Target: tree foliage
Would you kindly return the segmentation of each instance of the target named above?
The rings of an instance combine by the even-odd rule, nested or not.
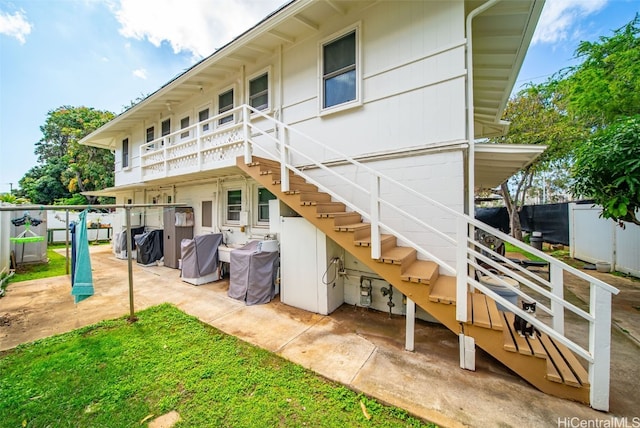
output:
[[[592,136],[579,150],[572,171],[573,182],[572,189],[574,194],[593,198],[602,208],[601,217],[612,219],[620,223],[629,222],[640,224],[637,211],[640,206],[640,140],[638,136],[640,119],[640,19],[637,14],[633,20],[623,27],[613,32],[612,37],[602,37],[594,43],[583,42],[578,49],[578,57],[584,58],[583,62],[572,69],[572,73],[559,85],[559,90],[565,98],[566,108],[594,130]]]
[[[631,21],[608,37],[601,37],[595,42],[581,42],[576,50],[575,57],[582,60],[579,64],[560,73],[558,93],[562,94],[564,105],[568,112],[587,125],[596,128],[602,128],[614,122],[619,118],[634,115],[640,112],[640,37],[640,16],[636,15]]]
[[[570,171],[570,183],[566,188],[575,194],[592,198],[604,208],[601,216],[619,221],[637,222],[640,160],[637,122],[640,108],[640,18],[637,14],[630,22],[607,37],[600,37],[596,42],[581,42],[575,53],[576,58],[581,60],[579,64],[559,72],[543,85],[532,85],[519,93],[509,102],[503,118],[512,123],[507,136],[492,139],[492,142],[516,144],[543,144],[548,148],[537,160],[500,187],[511,221],[512,236],[520,237],[518,212],[528,188],[534,180],[534,175],[541,172]]]
[[[504,113],[503,118],[511,123],[508,133],[503,136],[490,139],[491,143],[543,145],[547,148],[539,157],[513,177],[510,181],[502,184],[499,192],[502,196],[509,215],[511,235],[522,240],[522,234],[519,219],[519,214],[528,190],[531,186],[536,174],[561,169],[565,169],[577,142],[581,141],[587,133],[586,129],[559,108],[555,82],[551,81],[545,84],[531,85],[521,91],[509,101]]]
[[[577,151],[574,167],[574,179],[573,188],[574,192],[594,199],[595,202],[603,207],[602,217],[610,218],[619,222],[627,221],[640,225],[638,214],[640,207],[640,115],[635,115],[607,127],[595,135]]]
[[[40,127],[43,137],[34,147],[40,165],[33,168],[20,180],[22,192],[37,204],[52,204],[63,199],[74,198],[77,193],[113,186],[114,182],[113,170],[114,160],[113,154],[109,150],[79,145],[78,141],[112,119],[113,113],[82,106],[78,107],[64,106],[49,111],[44,125]],[[87,202],[96,203],[95,198],[89,197]]]

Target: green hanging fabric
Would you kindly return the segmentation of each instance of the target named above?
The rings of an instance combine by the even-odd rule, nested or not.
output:
[[[93,295],[94,291],[87,233],[86,218],[87,211],[85,210],[79,214],[79,221],[76,227],[76,258],[73,285],[71,293],[74,297],[75,304]]]

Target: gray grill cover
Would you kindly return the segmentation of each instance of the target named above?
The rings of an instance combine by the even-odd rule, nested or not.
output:
[[[230,253],[230,279],[228,296],[235,299],[245,301],[247,305],[262,304],[270,302],[275,295],[275,279],[279,262],[279,252],[258,252],[258,246],[260,241],[252,241],[246,245]]]
[[[195,236],[193,239],[183,239],[181,243],[182,277],[187,278],[198,278],[215,272],[218,267],[218,246],[221,244],[223,235],[220,233],[215,234],[207,234]]]

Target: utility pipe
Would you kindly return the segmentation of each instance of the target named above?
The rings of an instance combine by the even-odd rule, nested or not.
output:
[[[473,73],[472,26],[473,19],[502,0],[490,0],[468,13],[466,20],[466,56],[467,78],[467,139],[469,144],[468,155],[468,188],[467,213],[470,217],[474,218],[474,208],[475,200],[474,196],[475,188],[475,152],[474,141],[475,137],[474,120]]]

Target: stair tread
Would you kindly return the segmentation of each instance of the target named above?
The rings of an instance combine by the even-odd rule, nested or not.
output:
[[[540,339],[548,355],[548,371],[547,375],[550,380],[575,387],[588,386],[588,374],[575,358],[570,350],[562,345],[555,342],[546,334],[541,334]],[[567,360],[570,353],[578,367],[573,367]],[[578,376],[575,375],[577,371]]]
[[[416,250],[410,247],[397,246],[387,249],[383,249],[381,256],[378,261],[386,263],[397,264],[401,264],[405,260],[414,256],[415,258]]]
[[[513,326],[515,317],[513,313],[509,312],[504,312],[507,323],[507,328],[510,330],[513,341],[515,342],[516,348],[513,352],[517,352],[524,355],[533,356],[534,353],[530,346],[527,338],[520,336],[520,334],[516,332]]]
[[[490,317],[491,321],[491,328],[495,330],[504,330],[503,318],[494,300],[488,297],[486,299]]]
[[[425,283],[429,284],[437,279],[439,272],[439,266],[436,262],[421,260],[416,260],[404,269],[401,275],[401,280],[406,281],[420,283]]]
[[[354,240],[354,244],[358,246],[371,246],[371,236],[367,236],[369,237],[361,238],[363,239]],[[381,244],[383,244],[390,241],[394,241],[395,243],[395,239],[396,239],[394,235],[386,234],[381,234],[380,238]]]
[[[361,223],[356,223],[340,225],[335,226],[334,230],[339,231],[344,231],[353,232],[353,231],[361,229],[370,227],[370,225],[369,224],[360,222]]]
[[[456,298],[456,278],[451,276],[439,276],[435,283],[430,288],[429,300],[435,302],[443,303],[448,304],[455,304]]]
[[[482,327],[491,329],[491,321],[486,299],[486,295],[479,293],[469,293],[471,301],[469,307],[471,311],[471,319],[473,324]]]

